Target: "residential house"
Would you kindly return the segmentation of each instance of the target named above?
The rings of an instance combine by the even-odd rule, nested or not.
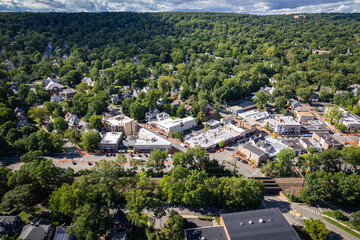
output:
[[[93,81],[91,77],[84,77],[82,80],[82,82],[86,83],[88,86],[93,87],[94,87],[95,81]]]
[[[46,78],[48,79],[43,79],[43,86],[45,87],[50,83],[60,83],[60,79],[54,78]]]
[[[333,52],[332,51],[318,50],[314,49],[316,50],[312,50],[312,54],[316,54],[320,55],[325,53],[329,54]]]
[[[75,240],[76,238],[75,234],[70,234],[66,233],[66,231],[68,227],[64,227],[61,226],[57,227],[56,226],[55,234],[53,240]]]
[[[312,93],[311,98],[311,102],[319,102],[320,100],[320,98],[318,94],[314,93]]]
[[[59,91],[59,95],[63,97],[65,99],[73,99],[76,94],[76,91],[73,89],[66,89],[62,90],[60,93]]]
[[[294,19],[305,20],[306,18],[306,16],[301,14],[299,15],[294,15]]]
[[[249,240],[280,240],[284,239],[289,240],[299,240],[301,239],[296,232],[283,215],[279,208],[268,208],[264,209],[229,213],[220,215],[220,226],[185,229],[185,240],[204,240],[208,239],[227,240],[240,240],[244,239]]]
[[[80,120],[77,116],[77,114],[73,114],[69,112],[65,115],[64,119],[65,117],[65,120],[68,124],[69,128],[71,128],[75,126],[77,126],[77,125],[80,121]]]
[[[302,107],[302,104],[298,101],[294,99],[290,99],[289,101],[290,103],[290,107],[293,109],[295,109],[299,107]]]
[[[123,136],[123,133],[121,132],[108,132],[103,135],[101,140],[99,143],[99,147],[101,151],[108,152],[117,152],[119,148],[119,145],[122,140]]]
[[[129,235],[131,235],[132,231],[132,226],[128,221],[124,212],[120,210],[116,210],[116,212],[114,215],[114,219],[113,226],[111,230],[112,234],[112,236],[111,240],[120,240],[131,239]]]
[[[149,111],[145,113],[145,120],[147,121],[151,121],[155,119],[157,114],[161,113],[160,112],[158,109],[152,106],[153,107],[150,107]]]
[[[17,119],[16,125],[18,129],[20,129],[24,126],[31,126],[32,124],[28,122],[27,114],[26,113],[24,109],[20,107],[16,107],[14,111],[14,113]]]
[[[58,94],[63,90],[65,89],[65,86],[64,86],[59,83],[55,83],[57,82],[50,81],[49,84],[46,85],[45,90],[49,92],[51,95]]]
[[[18,239],[37,240],[49,240],[52,235],[55,229],[55,227],[47,220],[43,218],[40,219],[30,224],[24,226]]]
[[[111,101],[113,104],[117,104],[117,103],[121,102],[121,100],[118,94],[112,94],[111,97]]]
[[[314,132],[312,137],[321,144],[322,148],[325,149],[335,148],[336,149],[340,149],[342,148],[342,144],[336,140],[327,132]]]
[[[19,216],[0,216],[0,237],[1,237],[5,235],[11,236],[17,233],[21,232],[21,230],[24,224]]]
[[[59,95],[52,95],[50,99],[51,102],[54,102],[59,103],[65,99],[61,96]]]

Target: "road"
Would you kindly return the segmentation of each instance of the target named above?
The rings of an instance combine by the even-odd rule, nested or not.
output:
[[[250,164],[246,163],[246,164],[240,161],[233,159],[232,155],[237,151],[237,146],[235,145],[233,146],[232,146],[228,149],[224,149],[224,151],[216,153],[210,153],[210,159],[214,159],[218,160],[220,164],[225,164],[225,165],[229,170],[233,171],[234,169],[234,165],[236,166],[235,169],[236,172],[239,173],[248,178],[251,177],[262,177],[264,176],[261,172],[260,168],[251,168]],[[232,165],[227,164],[226,162],[228,162],[232,164]]]
[[[297,225],[303,225],[303,219],[310,219],[308,218],[319,219],[323,221],[328,229],[331,233],[330,234],[329,239],[338,240],[342,239],[347,240],[354,240],[358,239],[350,234],[324,220],[322,216],[322,212],[334,210],[327,207],[319,206],[316,207],[308,205],[304,205],[296,203],[291,203],[277,196],[266,196],[262,202],[261,208],[269,208],[278,207],[282,212],[284,216],[290,224]]]

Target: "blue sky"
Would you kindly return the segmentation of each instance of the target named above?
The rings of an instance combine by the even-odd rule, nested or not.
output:
[[[339,0],[252,0],[0,0],[0,12],[8,11],[15,12],[20,11],[43,12],[53,11],[62,12],[81,12],[79,11],[92,12],[119,11],[148,12],[184,11],[234,12],[241,13],[264,14],[310,13],[327,12],[340,12],[351,13],[353,12],[360,13],[360,0],[349,0],[345,1]]]

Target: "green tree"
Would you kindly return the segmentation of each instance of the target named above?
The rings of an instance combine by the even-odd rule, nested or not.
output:
[[[178,215],[180,214],[173,210],[172,210],[170,214],[169,219],[167,220],[165,225],[162,231],[163,231],[166,239],[183,239],[184,237],[185,222],[182,216]]]
[[[350,222],[357,230],[360,230],[360,211],[356,211],[358,212],[353,213],[351,216],[352,220],[351,218]]]
[[[224,141],[222,139],[218,144],[220,148],[224,147],[225,145]]]
[[[254,101],[256,102],[256,105],[258,109],[262,109],[262,108],[266,107],[269,96],[263,92],[259,90],[260,91],[256,92]]]
[[[130,115],[133,119],[138,120],[143,120],[145,116],[145,108],[143,104],[137,101],[130,105]]]
[[[108,230],[111,226],[112,222],[112,218],[107,207],[94,204],[86,204],[75,211],[75,220],[72,227],[70,231],[71,232],[76,234],[77,238],[85,238],[88,240],[96,240],[102,237]]]
[[[37,123],[42,124],[49,118],[49,114],[48,110],[44,107],[33,107],[29,109],[28,113],[30,118],[34,119]]]
[[[102,116],[100,115],[94,115],[90,117],[89,122],[89,127],[93,129],[99,129],[102,125]]]
[[[53,124],[55,129],[60,132],[64,132],[68,127],[68,125],[64,118],[60,117],[58,117],[54,120]]]
[[[179,106],[176,113],[177,117],[182,118],[183,118],[187,115],[186,114],[185,104],[181,104],[183,105]]]
[[[165,162],[167,158],[168,151],[162,151],[159,149],[155,149],[151,151],[147,164],[150,169],[155,171],[159,173],[161,170],[165,168]]]
[[[10,209],[14,208],[21,209],[26,209],[34,205],[37,201],[36,197],[33,192],[35,188],[34,184],[22,184],[24,185],[19,185],[15,186],[15,188],[5,193],[1,201],[0,207],[3,209]]]
[[[88,132],[84,132],[81,137],[81,142],[80,144],[84,151],[88,152],[92,152],[98,148],[99,142],[100,141],[98,132],[94,131],[86,131]]]
[[[184,137],[184,133],[180,131],[176,131],[176,132],[171,133],[171,137],[179,139],[181,141],[183,141]]]
[[[20,160],[24,162],[28,162],[37,161],[45,158],[43,158],[44,153],[43,152],[39,150],[34,150],[36,151],[30,151],[20,157]]]
[[[326,240],[330,232],[327,230],[326,226],[322,221],[318,219],[315,220],[311,218],[310,219],[306,220],[308,219],[303,220],[305,227],[303,230],[307,232],[313,240]]]
[[[343,159],[344,159],[346,163],[350,164],[353,166],[354,172],[357,172],[357,166],[360,165],[360,151],[359,147],[351,146],[346,146],[348,147],[344,147],[341,152],[342,152]]]

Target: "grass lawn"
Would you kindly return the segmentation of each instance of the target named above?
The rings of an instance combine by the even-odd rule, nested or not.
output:
[[[348,221],[344,220],[340,220],[336,218],[334,212],[333,211],[329,211],[327,212],[323,212],[323,214],[331,217],[335,219],[336,219],[344,224],[348,224]]]
[[[40,213],[43,209],[44,208],[35,208],[33,207],[26,211],[22,211],[18,216],[20,217],[22,221],[25,221],[25,223],[30,223],[34,216]]]
[[[356,237],[360,239],[360,234],[358,234],[350,229],[345,227],[345,226],[342,225],[333,220],[326,217],[324,217],[325,220],[341,229]]]

